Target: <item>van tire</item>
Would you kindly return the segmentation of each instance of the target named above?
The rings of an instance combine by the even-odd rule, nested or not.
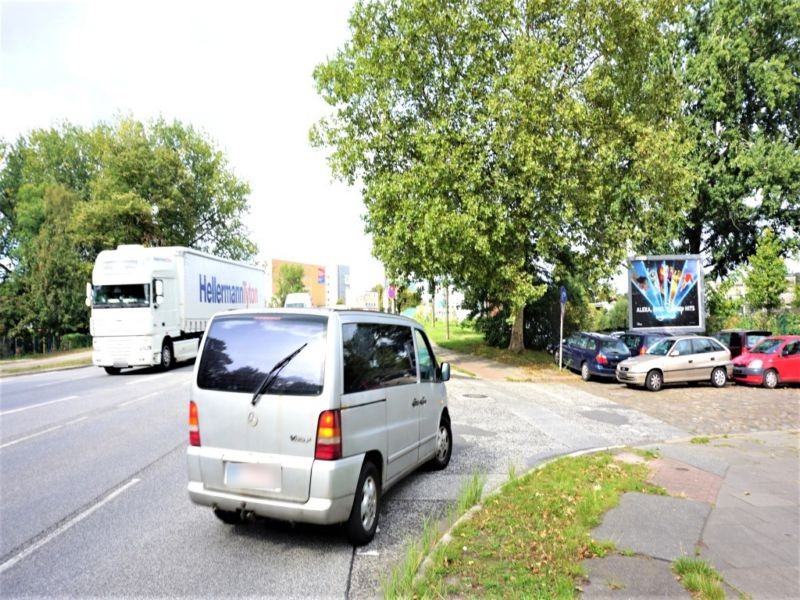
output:
[[[221,521],[229,525],[235,525],[242,524],[243,520],[242,515],[240,511],[229,511],[217,508],[214,508],[213,511],[214,515]]]
[[[448,466],[452,453],[453,442],[452,437],[452,433],[450,423],[446,418],[442,418],[437,432],[436,443],[436,451],[433,458],[428,462],[432,470],[443,470]]]
[[[168,340],[165,340],[162,346],[160,360],[160,366],[162,370],[167,371],[174,366],[175,363],[172,343]]]
[[[121,369],[116,367],[104,367],[105,370],[108,375],[119,375],[121,371]]]
[[[373,538],[377,529],[381,502],[381,485],[378,470],[372,462],[368,460],[363,464],[359,477],[353,504],[349,518],[346,524],[346,534],[349,541],[355,546],[359,546],[369,543]]]

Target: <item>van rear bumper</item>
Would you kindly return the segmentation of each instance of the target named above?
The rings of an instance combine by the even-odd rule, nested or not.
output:
[[[325,525],[343,522],[348,520],[353,504],[358,479],[364,459],[364,454],[333,461],[314,461],[308,501],[297,502],[267,498],[235,492],[206,488],[200,477],[193,477],[194,472],[199,475],[199,470],[192,469],[192,462],[198,458],[192,455],[190,446],[189,463],[190,480],[188,484],[188,495],[195,504],[219,508],[228,511],[245,510],[260,516],[282,520]]]

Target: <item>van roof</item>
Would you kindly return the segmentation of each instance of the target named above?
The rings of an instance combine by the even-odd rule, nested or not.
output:
[[[327,307],[287,308],[258,308],[234,309],[221,313],[217,313],[217,316],[236,314],[248,315],[269,314],[330,315],[335,314],[342,315],[381,317],[393,321],[422,326],[422,324],[412,318],[401,315],[365,309],[360,309],[336,307]]]

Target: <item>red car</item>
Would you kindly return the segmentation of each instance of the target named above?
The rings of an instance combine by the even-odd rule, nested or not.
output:
[[[800,382],[800,336],[795,335],[769,337],[762,340],[750,350],[737,357],[733,361],[733,379],[738,383],[746,383],[760,385],[769,388],[774,388],[780,382]]]

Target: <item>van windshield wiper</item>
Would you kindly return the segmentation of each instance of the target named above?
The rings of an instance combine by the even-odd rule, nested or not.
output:
[[[297,355],[308,345],[308,341],[291,353],[277,362],[270,370],[256,389],[251,401],[252,406],[256,406],[262,394],[269,389],[272,384],[277,378],[282,369]]]

